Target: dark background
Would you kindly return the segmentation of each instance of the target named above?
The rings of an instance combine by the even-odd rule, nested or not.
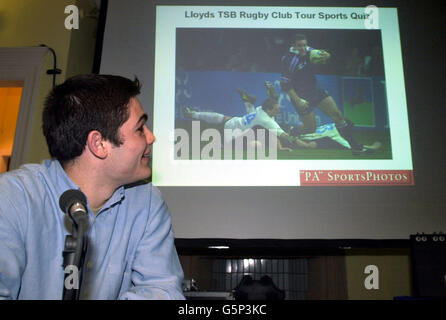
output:
[[[177,70],[200,70],[252,72],[279,73],[281,69],[281,57],[288,52],[291,45],[293,34],[304,34],[307,38],[308,46],[317,49],[325,50],[331,53],[330,63],[318,68],[318,74],[330,74],[360,76],[384,76],[381,34],[380,30],[317,29],[236,29],[192,28],[192,29],[177,29]],[[360,74],[352,71],[348,64],[354,63],[354,59],[361,63],[367,55],[371,58],[372,64],[369,69],[364,69]],[[356,48],[356,55],[353,56]]]

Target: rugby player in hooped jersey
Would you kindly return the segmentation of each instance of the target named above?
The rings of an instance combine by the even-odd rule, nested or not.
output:
[[[376,142],[369,146],[363,145],[357,142],[352,133],[354,126],[352,122],[344,118],[334,100],[327,91],[322,88],[318,82],[310,58],[311,51],[316,49],[309,47],[306,36],[301,34],[296,34],[293,39],[291,48],[282,58],[281,89],[287,93],[296,111],[299,115],[303,124],[300,128],[300,134],[314,133],[317,127],[314,108],[317,107],[329,116],[334,122],[338,131],[345,140],[350,144],[353,155],[369,154],[380,148],[381,142]],[[330,53],[320,49],[319,58],[321,63],[325,63],[330,57]]]

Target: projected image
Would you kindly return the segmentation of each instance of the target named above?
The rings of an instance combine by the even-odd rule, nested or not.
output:
[[[161,6],[157,7],[155,55],[154,102],[154,131],[158,141],[153,150],[153,182],[160,186],[260,186],[413,185],[412,159],[397,12],[395,8],[323,7],[267,7]]]
[[[388,116],[381,30],[311,29],[176,28],[175,77],[175,142],[174,157],[178,160],[200,160],[269,159],[290,160],[313,159],[317,160],[392,159],[392,152]]]

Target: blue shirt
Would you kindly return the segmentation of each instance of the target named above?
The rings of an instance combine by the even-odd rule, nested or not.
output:
[[[88,204],[90,226],[88,232],[88,251],[85,261],[80,299],[184,299],[181,289],[183,273],[174,244],[170,213],[158,189],[151,184],[143,184],[137,186],[117,189],[95,217]],[[69,178],[57,160],[47,160],[41,165],[26,165],[17,170],[0,175],[0,298],[21,299],[62,299],[64,280],[63,260],[62,253],[65,243],[65,236],[71,232],[71,226],[58,204],[59,198],[63,192],[69,189],[80,189]]]

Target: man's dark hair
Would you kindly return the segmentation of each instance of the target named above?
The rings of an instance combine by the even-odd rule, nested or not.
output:
[[[49,149],[50,155],[58,160],[63,164],[81,155],[85,147],[89,132],[96,130],[100,132],[104,138],[117,146],[122,144],[119,134],[119,128],[129,117],[128,102],[140,92],[141,85],[136,76],[134,81],[120,76],[90,74],[92,75],[80,75],[69,78],[63,83],[55,87],[46,98],[42,119],[43,123],[42,127]]]
[[[292,38],[292,44],[293,44],[298,41],[305,40],[307,40],[306,36],[302,34],[295,34]]]
[[[266,111],[267,110],[271,110],[274,106],[274,105],[278,103],[278,100],[274,98],[270,97],[266,99],[265,99],[262,104],[262,109]]]

